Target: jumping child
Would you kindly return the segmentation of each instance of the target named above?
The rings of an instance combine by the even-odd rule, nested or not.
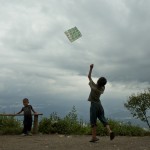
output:
[[[97,84],[94,83],[91,77],[92,70],[94,66],[92,63],[90,66],[89,74],[88,75],[89,81],[89,85],[91,89],[91,90],[88,100],[89,101],[91,102],[90,111],[90,121],[92,129],[92,140],[91,138],[90,142],[95,142],[99,140],[96,136],[97,119],[98,118],[107,130],[109,134],[110,138],[110,140],[113,140],[115,137],[115,135],[113,131],[111,130],[109,125],[106,119],[104,114],[104,110],[102,105],[100,99],[101,94],[103,94],[105,89],[105,84],[106,86],[107,81],[105,77],[100,77],[97,82]]]

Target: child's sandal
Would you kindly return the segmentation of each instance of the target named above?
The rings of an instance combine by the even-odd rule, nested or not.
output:
[[[95,142],[99,140],[98,138],[93,138],[88,142]]]

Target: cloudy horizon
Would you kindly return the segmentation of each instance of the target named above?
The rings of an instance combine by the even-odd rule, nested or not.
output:
[[[105,76],[108,81],[105,92],[102,96],[102,101],[107,112],[111,115],[111,105],[118,109],[123,107],[123,104],[131,94],[140,92],[150,87],[150,49],[149,51],[150,43],[149,41],[150,37],[150,18],[149,20],[150,12],[149,8],[150,1],[138,0],[140,1],[133,0],[129,1],[123,0],[73,0],[29,0],[31,1],[23,0],[0,0],[1,4],[0,9],[0,65],[0,113],[7,112],[9,107],[17,107],[13,110],[17,111],[21,107],[23,97],[29,98],[31,104],[37,108],[45,107],[49,106],[49,114],[53,110],[67,112],[70,106],[76,105],[81,113],[86,114],[89,110],[89,104],[87,100],[90,90],[87,76],[90,64],[93,63],[94,67],[92,76],[95,83],[100,76]],[[75,26],[80,30],[82,37],[71,43],[63,32]]]

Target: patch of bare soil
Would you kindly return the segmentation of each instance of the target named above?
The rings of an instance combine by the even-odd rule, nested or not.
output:
[[[114,137],[116,138],[112,141],[109,140],[109,137],[99,137],[100,140],[95,143],[88,142],[91,138],[91,136],[77,136],[51,135],[36,135],[30,136],[10,135],[1,135],[0,138],[0,150],[67,150],[65,149],[72,150],[150,150],[150,136],[140,137],[130,137],[122,136]]]

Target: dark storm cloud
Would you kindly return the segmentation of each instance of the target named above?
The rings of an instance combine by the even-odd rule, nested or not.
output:
[[[34,105],[52,105],[64,105],[68,102],[69,106],[76,104],[78,106],[81,101],[87,99],[89,91],[87,75],[91,63],[95,64],[93,72],[94,82],[100,76],[106,76],[109,82],[107,87],[108,91],[106,98],[108,101],[112,99],[124,99],[133,92],[146,88],[149,86],[150,78],[150,61],[149,57],[150,53],[149,49],[150,45],[149,41],[150,37],[149,33],[150,31],[149,23],[150,9],[149,11],[150,2],[142,0],[138,1],[134,0],[130,1],[122,0],[69,0],[52,0],[42,1],[38,0],[22,1],[16,0],[12,1],[8,0],[0,0],[4,4],[0,6],[0,54],[0,104],[4,109],[4,104],[12,104],[21,102],[22,98],[29,97]],[[71,44],[63,32],[75,26],[83,33],[81,38]],[[109,97],[109,92],[114,96]]]

